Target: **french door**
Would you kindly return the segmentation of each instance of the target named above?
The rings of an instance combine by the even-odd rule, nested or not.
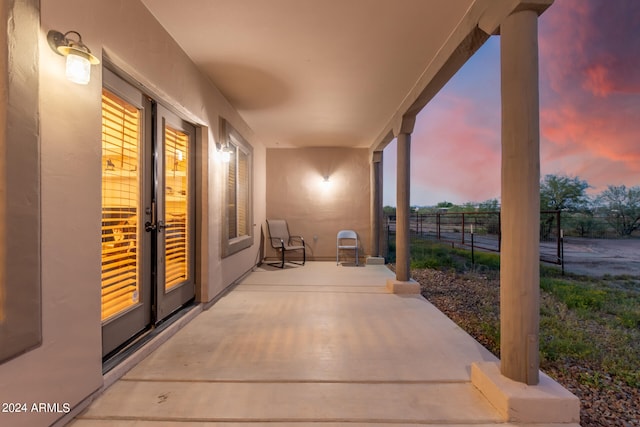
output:
[[[110,354],[142,332],[150,329],[194,297],[194,161],[193,148],[195,131],[193,127],[147,97],[105,68],[102,102],[102,322],[103,357]]]

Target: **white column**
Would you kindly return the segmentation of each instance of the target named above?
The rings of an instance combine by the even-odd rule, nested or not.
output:
[[[396,213],[396,281],[407,282],[410,278],[410,258],[409,254],[410,238],[409,230],[410,200],[410,165],[411,137],[410,133],[400,133],[397,137],[397,185],[396,194],[397,198]]]
[[[539,195],[540,166],[539,143],[539,120],[537,11],[523,10],[514,13],[505,20],[501,27],[501,77],[502,123],[501,219],[502,231],[500,281],[501,285],[500,305],[501,315],[501,373],[508,378],[531,385],[538,384],[539,361],[538,350],[539,322],[539,218],[540,214]]]

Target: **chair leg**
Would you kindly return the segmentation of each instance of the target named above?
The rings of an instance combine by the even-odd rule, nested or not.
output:
[[[285,250],[283,249],[282,248],[281,253],[282,253],[281,262],[280,268],[282,268],[283,270],[285,263]]]
[[[355,252],[356,262],[356,266],[360,265],[359,264],[358,252],[358,248],[356,246]]]

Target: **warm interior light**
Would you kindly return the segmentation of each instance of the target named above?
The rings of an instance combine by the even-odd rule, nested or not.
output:
[[[226,163],[229,163],[231,158],[231,152],[228,148],[224,148],[222,151],[222,161]]]
[[[97,57],[94,56],[86,45],[82,41],[81,35],[75,31],[70,31],[64,34],[54,30],[50,30],[47,35],[47,39],[50,46],[54,52],[67,57],[66,66],[66,75],[67,79],[75,83],[82,84],[87,84],[90,80],[91,65],[100,63]],[[74,33],[78,40],[69,39],[67,36]]]
[[[324,175],[322,180],[320,186],[321,184],[322,191],[325,192],[329,191],[331,187],[331,182],[328,175]]]
[[[91,65],[89,60],[81,56],[77,55],[73,53],[67,54],[66,67],[66,78],[70,81],[79,84],[88,84],[90,80],[90,67]]]

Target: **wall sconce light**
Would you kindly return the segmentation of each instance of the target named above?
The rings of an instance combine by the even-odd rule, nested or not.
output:
[[[87,84],[90,80],[91,64],[95,65],[100,63],[99,59],[93,55],[89,49],[82,41],[81,35],[75,31],[69,31],[63,34],[54,30],[50,30],[47,35],[48,42],[53,51],[63,56],[67,56],[66,65],[66,75],[67,79],[75,83],[82,84]],[[77,36],[77,40],[71,39],[66,36],[73,34]]]
[[[227,142],[223,145],[222,143],[216,143],[218,151],[221,155],[221,158],[224,163],[229,163],[231,159],[231,155],[233,151]]]
[[[224,147],[222,150],[222,159],[224,163],[229,163],[231,159],[232,150],[228,147]]]

